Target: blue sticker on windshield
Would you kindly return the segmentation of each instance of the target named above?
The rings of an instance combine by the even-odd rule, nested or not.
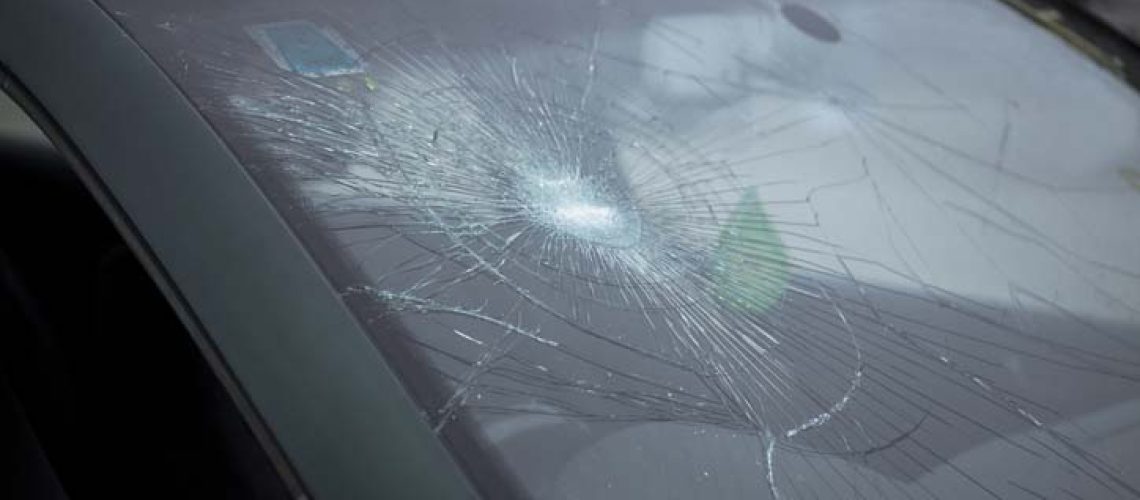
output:
[[[280,68],[311,77],[322,77],[361,73],[363,69],[358,56],[336,32],[308,21],[289,21],[251,26],[247,28],[248,32]]]

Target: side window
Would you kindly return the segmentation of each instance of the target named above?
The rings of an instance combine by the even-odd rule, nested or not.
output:
[[[49,140],[9,97],[0,93],[0,444],[0,463],[10,464],[0,476],[0,490],[5,498],[288,498],[286,489],[232,401],[161,294],[98,205]]]

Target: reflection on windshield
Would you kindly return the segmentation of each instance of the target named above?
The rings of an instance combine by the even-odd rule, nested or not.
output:
[[[1140,97],[1083,56],[997,2],[925,0],[750,2],[719,4],[609,0],[571,4],[504,0],[475,7],[452,2],[338,2],[235,11],[142,14],[131,6],[113,7],[195,99],[286,213],[306,239],[332,241],[351,272],[333,278],[397,366],[416,394],[437,432],[473,432],[533,496],[547,498],[1121,498],[1140,497],[1140,189]],[[392,343],[415,346],[397,357]]]

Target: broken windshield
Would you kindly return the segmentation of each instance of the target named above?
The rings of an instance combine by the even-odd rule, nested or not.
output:
[[[106,0],[107,9],[135,35],[207,116],[311,250],[409,388],[430,424],[472,475],[494,474],[494,483],[535,498],[1132,498],[1140,495],[1140,140],[1140,95],[1093,59],[1000,2],[935,0],[665,1],[294,1],[189,6]]]

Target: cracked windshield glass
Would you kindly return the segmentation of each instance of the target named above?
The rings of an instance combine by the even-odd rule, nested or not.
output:
[[[104,0],[107,11],[136,37],[211,122],[312,253],[421,407],[424,418],[485,495],[566,499],[697,498],[1116,499],[1140,495],[1140,97],[1103,60],[1004,2],[975,0],[773,1],[338,1],[206,2]]]

